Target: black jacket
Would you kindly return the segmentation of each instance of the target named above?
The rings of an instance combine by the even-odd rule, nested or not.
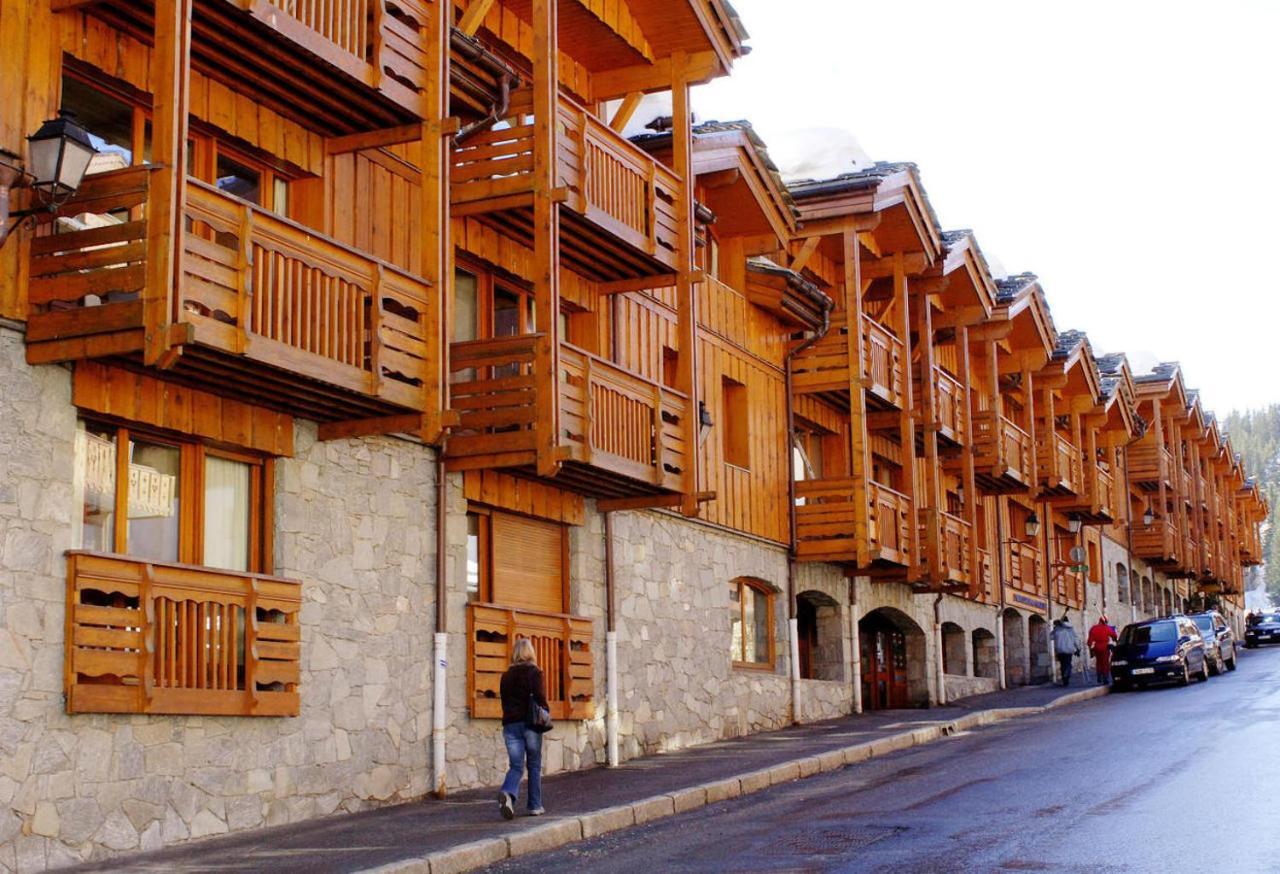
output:
[[[541,706],[550,709],[546,698],[543,672],[535,665],[526,663],[512,666],[502,675],[500,686],[500,694],[503,712],[503,725],[526,722],[529,698],[531,693]]]

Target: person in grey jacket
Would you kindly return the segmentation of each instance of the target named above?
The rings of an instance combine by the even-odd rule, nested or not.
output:
[[[1080,647],[1079,640],[1074,629],[1071,625],[1068,617],[1064,616],[1055,622],[1051,635],[1052,644],[1060,669],[1062,686],[1069,686],[1071,677],[1073,657],[1080,655]]]

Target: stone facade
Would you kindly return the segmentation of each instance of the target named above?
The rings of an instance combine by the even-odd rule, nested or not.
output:
[[[293,821],[421,796],[428,786],[434,533],[430,501],[434,480],[433,454],[419,445],[387,438],[317,444],[312,424],[298,423],[295,457],[277,462],[276,573],[304,580],[302,710],[297,719],[65,714],[62,674],[66,588],[64,551],[71,547],[75,421],[68,368],[26,366],[22,334],[0,327],[0,523],[0,870],[35,870],[247,828]]]

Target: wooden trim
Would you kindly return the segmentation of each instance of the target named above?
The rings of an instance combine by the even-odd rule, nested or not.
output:
[[[766,583],[751,577],[739,577],[730,581],[730,585],[737,587],[738,595],[739,620],[742,630],[742,641],[743,651],[731,654],[732,667],[771,672],[776,670],[776,621],[775,598],[778,593]],[[746,620],[746,593],[757,591],[766,595],[766,604],[768,635],[768,655],[767,662],[745,662],[739,658],[745,651],[747,636],[749,632],[754,636],[754,627],[748,628]]]

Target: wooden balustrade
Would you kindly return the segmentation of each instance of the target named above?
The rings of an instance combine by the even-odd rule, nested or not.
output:
[[[869,560],[905,565],[909,562],[910,526],[913,517],[911,499],[887,487],[874,482],[867,483],[868,504],[867,531],[858,531],[855,510],[855,481],[851,477],[796,481],[795,485],[797,532],[797,556],[803,561],[829,561],[851,563],[857,560],[857,538],[865,537],[869,547]]]
[[[682,425],[687,409],[687,396],[569,344],[561,344],[560,369],[556,383],[560,405],[558,443],[566,459],[647,485],[653,489],[677,492],[683,487],[682,473],[688,461]],[[452,405],[461,418],[448,446],[453,460],[486,457],[497,466],[524,466],[533,462],[537,393],[543,388],[535,376],[535,350],[541,334],[454,343],[450,365],[455,377],[451,386]]]
[[[68,593],[65,651],[66,706],[69,713],[89,712],[266,716],[299,714],[301,583],[283,578],[81,551],[67,553]]]
[[[996,589],[996,574],[993,559],[989,550],[982,548],[978,548],[978,597],[989,603],[993,603],[998,597]]]
[[[1030,483],[1032,473],[1034,445],[1030,435],[1005,417],[999,416],[992,410],[973,412],[973,441],[976,471],[980,486],[990,492],[1001,493],[1025,489]]]
[[[939,366],[935,366],[933,374],[936,424],[939,429],[939,435],[955,443],[964,444],[968,437],[965,426],[965,390],[958,380]]]
[[[356,60],[368,63],[370,54],[369,25],[375,10],[380,4],[374,0],[264,0],[267,4],[276,9],[282,14],[307,27],[334,47],[343,51]]]
[[[255,361],[402,409],[423,410],[423,386],[439,366],[427,354],[428,283],[304,227],[195,180],[187,180],[179,282],[165,317],[169,323],[191,325],[193,343],[239,359]],[[83,229],[40,237],[32,243],[29,347],[33,360],[52,361],[140,352],[144,333],[167,330],[165,324],[145,325],[142,301],[146,294],[147,223],[143,214],[152,169],[141,166],[90,177],[66,210]]]
[[[940,529],[939,536],[942,553],[942,579],[947,581],[967,584],[973,577],[973,563],[970,542],[972,535],[971,527],[968,522],[948,513],[938,512]]]
[[[559,131],[556,161],[557,185],[568,193],[563,205],[622,245],[630,254],[605,253],[596,244],[594,257],[567,250],[566,258],[578,258],[588,275],[596,274],[607,260],[614,270],[637,270],[670,271],[676,264],[681,180],[673,171],[644,152],[563,93],[558,104]],[[468,212],[526,207],[533,187],[534,127],[525,115],[517,115],[469,138],[455,146],[451,176],[451,198],[456,207],[464,207]]]
[[[886,328],[864,313],[860,324],[863,334],[863,365],[862,376],[868,392],[878,397],[891,406],[900,409],[905,405],[905,386],[904,369],[905,347],[902,341]]]
[[[575,616],[519,610],[491,604],[471,603],[468,607],[468,655],[467,664],[468,698],[472,718],[501,718],[500,680],[510,663],[513,645],[522,637],[531,640],[544,678],[547,697],[553,719],[578,720],[594,718],[594,629],[592,620]]]
[[[1006,571],[1008,584],[1015,589],[1030,594],[1043,594],[1043,576],[1040,551],[1034,544],[1020,541],[1012,541],[1005,544]]]
[[[910,498],[888,487],[871,481],[868,485],[872,526],[870,536],[871,542],[879,551],[881,557],[896,563],[907,564],[910,552],[910,527],[913,517],[913,504]]]
[[[1131,527],[1132,553],[1140,558],[1157,561],[1172,561],[1180,556],[1180,544],[1178,540],[1178,525],[1170,524],[1164,519],[1158,517],[1147,527],[1137,520]]]
[[[1168,486],[1174,485],[1172,476],[1174,468],[1172,455],[1166,448],[1158,446],[1153,437],[1127,448],[1127,457],[1129,477],[1132,482],[1147,490],[1155,490],[1162,481]]]
[[[1082,470],[1082,453],[1066,438],[1055,432],[1037,434],[1038,464],[1042,482],[1042,486],[1047,494],[1060,495],[1083,495]]]

